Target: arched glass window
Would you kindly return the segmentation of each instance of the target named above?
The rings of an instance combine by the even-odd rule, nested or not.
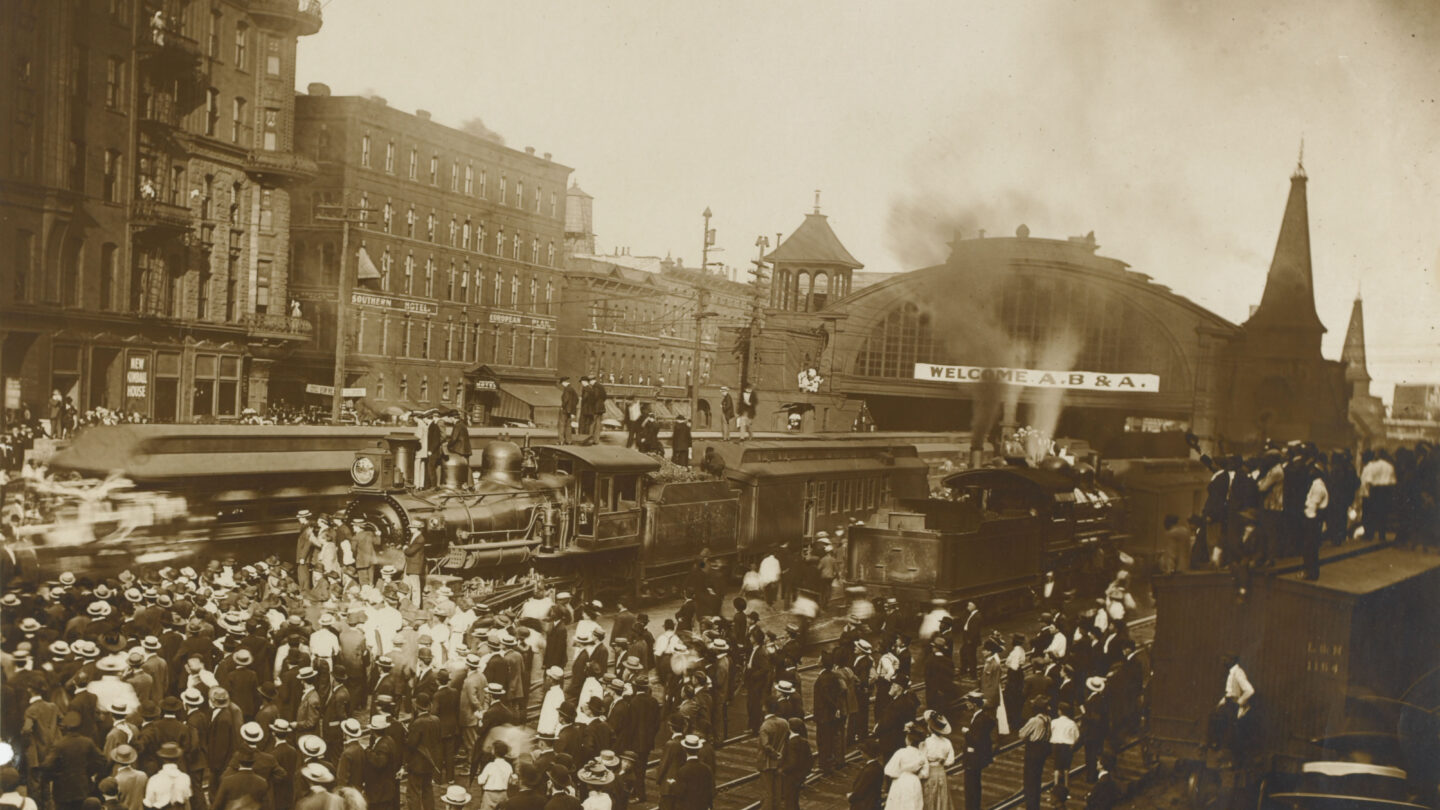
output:
[[[933,339],[930,316],[912,303],[905,303],[891,310],[874,328],[857,354],[855,367],[857,375],[901,378],[912,377],[915,362],[933,362]]]

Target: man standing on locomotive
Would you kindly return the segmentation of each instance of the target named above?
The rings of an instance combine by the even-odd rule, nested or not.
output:
[[[311,521],[312,512],[308,509],[301,509],[297,514],[297,521],[301,524],[297,539],[296,556],[297,582],[302,592],[308,591],[311,585],[310,580],[310,569],[312,560],[318,550],[319,544],[316,535],[316,530]]]
[[[558,428],[558,436],[560,444],[569,444],[572,440],[572,423],[576,416],[579,404],[580,398],[571,384],[569,376],[561,376],[559,383],[561,390],[561,404]]]

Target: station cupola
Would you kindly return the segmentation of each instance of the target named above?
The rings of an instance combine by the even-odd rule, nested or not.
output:
[[[820,212],[819,195],[817,190],[815,208],[793,232],[764,258],[772,266],[770,307],[778,310],[798,312],[814,312],[825,308],[829,302],[845,297],[852,291],[852,272],[863,267],[844,246],[831,228],[825,215]]]

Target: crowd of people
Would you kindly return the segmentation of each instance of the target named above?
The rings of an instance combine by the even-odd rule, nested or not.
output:
[[[1431,550],[1440,548],[1440,512],[1436,512],[1440,489],[1440,456],[1428,441],[1391,451],[1380,449],[1363,451],[1358,461],[1350,451],[1321,452],[1310,443],[1294,442],[1284,445],[1272,444],[1251,457],[1235,454],[1200,459],[1212,472],[1202,512],[1182,526],[1177,516],[1167,516],[1169,547],[1164,566],[1169,570],[1200,570],[1225,567],[1235,572],[1243,592],[1252,571],[1267,568],[1283,558],[1302,557],[1304,578],[1318,579],[1320,550],[1325,543],[1341,544],[1351,540],[1390,541]]]
[[[419,529],[402,545],[381,544],[366,524],[304,513],[294,560],[147,568],[105,579],[66,572],[42,582],[32,553],[9,537],[0,560],[0,690],[0,738],[12,747],[13,763],[0,772],[5,794],[39,810],[182,810],[417,808],[623,808],[652,800],[666,810],[711,808],[716,790],[715,749],[726,744],[735,716],[751,731],[767,808],[796,808],[812,768],[828,773],[854,767],[852,807],[927,810],[950,807],[945,768],[959,758],[966,762],[966,806],[978,806],[978,783],[999,741],[1022,738],[1052,759],[1063,791],[1074,746],[1083,746],[1095,794],[1103,798],[1107,762],[1136,721],[1140,678],[1121,608],[1071,615],[1058,600],[1035,633],[989,634],[977,609],[955,619],[939,605],[923,618],[850,592],[841,637],[817,649],[807,642],[808,623],[836,591],[834,546],[828,537],[758,565],[727,609],[728,578],[717,566],[699,562],[685,582],[687,597],[675,613],[656,622],[622,603],[603,604],[549,589],[538,577],[519,583],[516,598],[451,579],[426,580]],[[803,657],[818,654],[820,670],[807,701],[799,669]],[[845,756],[856,745],[865,755],[858,769]]]

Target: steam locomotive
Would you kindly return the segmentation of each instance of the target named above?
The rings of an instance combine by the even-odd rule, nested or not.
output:
[[[942,496],[899,499],[885,517],[885,525],[856,527],[851,533],[846,563],[848,581],[867,586],[869,592],[917,603],[939,598],[953,605],[972,600],[993,605],[1028,602],[1049,571],[1055,574],[1055,588],[1093,590],[1104,584],[1106,557],[1117,552],[1125,539],[1124,500],[1118,492],[1095,482],[1093,475],[1052,458],[1037,468],[1018,463],[960,471],[944,478]]]
[[[448,457],[434,486],[416,487],[418,440],[411,433],[386,435],[376,448],[357,452],[351,468],[352,494],[344,513],[371,526],[385,542],[400,543],[418,526],[425,539],[430,570],[434,574],[498,578],[532,569],[544,576],[573,580],[587,593],[626,593],[638,597],[673,586],[701,556],[725,566],[735,558],[739,501],[724,480],[702,479],[692,472],[663,475],[657,459],[628,448],[612,446],[549,445],[523,449],[511,441],[495,440],[483,446],[479,469],[472,472],[465,458]]]

